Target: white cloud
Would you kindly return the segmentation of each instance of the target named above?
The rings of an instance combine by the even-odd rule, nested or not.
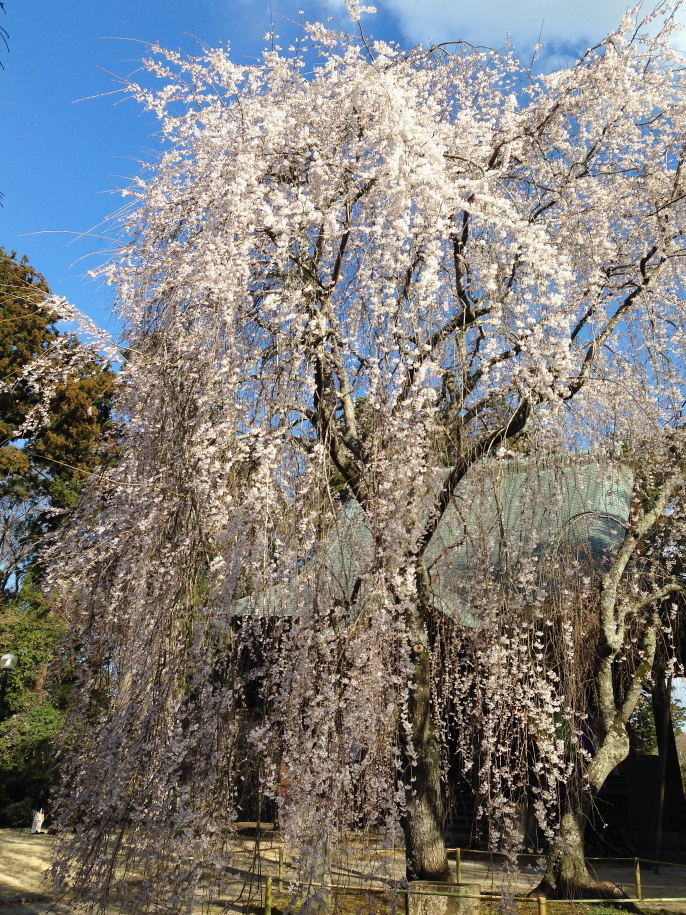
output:
[[[595,44],[618,25],[627,8],[627,0],[382,0],[382,6],[398,17],[402,29],[413,43],[420,42],[425,43],[459,39],[498,48],[509,33],[517,52],[524,57],[530,55],[532,47],[540,39],[547,47],[547,54],[553,56],[558,53],[565,58]],[[686,41],[683,36],[679,44]]]

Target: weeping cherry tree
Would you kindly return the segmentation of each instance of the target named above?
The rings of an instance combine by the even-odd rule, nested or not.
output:
[[[53,548],[53,585],[69,608],[82,678],[80,708],[73,720],[63,823],[78,822],[76,834],[63,834],[55,875],[98,903],[130,868],[140,876],[139,910],[163,898],[176,912],[192,899],[203,871],[221,874],[251,769],[255,796],[272,805],[287,839],[299,849],[300,876],[306,879],[323,844],[334,850],[352,829],[373,828],[390,843],[404,840],[409,879],[449,879],[443,803],[451,727],[441,714],[460,698],[481,714],[481,780],[502,782],[485,813],[507,812],[516,754],[503,752],[503,733],[482,726],[486,714],[520,735],[522,780],[534,753],[541,823],[554,824],[559,786],[570,770],[555,715],[571,714],[544,663],[536,627],[549,597],[530,563],[516,583],[526,627],[510,616],[511,642],[496,638],[500,599],[487,570],[464,581],[484,620],[472,691],[457,682],[474,629],[437,605],[439,534],[463,487],[516,453],[521,460],[585,450],[606,463],[678,428],[683,400],[686,98],[681,58],[670,47],[672,19],[626,17],[618,29],[569,68],[536,78],[511,56],[464,45],[407,50],[311,24],[294,51],[267,50],[259,63],[238,66],[224,49],[190,60],[156,47],[147,65],[162,88],[129,88],[159,119],[166,152],[134,185],[121,253],[105,274],[116,289],[126,354],[115,400],[123,435],[119,463],[92,480],[73,526]]]

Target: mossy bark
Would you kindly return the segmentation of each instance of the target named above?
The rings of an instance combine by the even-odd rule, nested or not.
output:
[[[572,898],[621,898],[625,895],[616,885],[608,881],[600,881],[593,877],[588,870],[585,858],[584,833],[587,817],[587,810],[569,810],[563,817],[558,837],[549,855],[545,878],[532,895],[544,894],[549,898],[567,899]]]
[[[570,791],[558,836],[549,854],[545,878],[532,895],[543,893],[550,898],[621,898],[625,895],[614,883],[596,880],[588,870],[585,858],[584,832],[593,803],[611,771],[627,758],[629,751],[629,738],[622,715],[617,715],[613,724],[606,734],[596,754],[588,763],[582,777],[583,788],[576,795]]]

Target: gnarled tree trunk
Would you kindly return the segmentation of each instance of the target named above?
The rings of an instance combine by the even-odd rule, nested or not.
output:
[[[549,855],[545,878],[532,895],[543,893],[551,898],[620,898],[625,895],[614,883],[598,880],[589,873],[585,859],[584,832],[593,803],[611,771],[628,757],[630,746],[626,723],[633,708],[632,704],[630,711],[627,707],[615,712],[613,723],[602,739],[596,755],[589,761],[580,774],[581,785],[578,792],[571,791],[566,798],[566,810],[563,816],[559,833]],[[610,719],[609,708],[605,712],[605,720]]]
[[[615,884],[607,881],[599,881],[590,874],[587,867],[585,857],[584,832],[590,805],[583,805],[583,809],[569,810],[564,814],[559,834],[548,859],[545,878],[536,890],[535,895],[543,893],[550,898],[620,898],[624,895]]]
[[[669,499],[681,484],[684,472],[678,465],[662,482],[650,508],[640,515],[638,508],[626,531],[621,545],[610,567],[601,577],[599,593],[599,627],[596,645],[595,680],[597,703],[598,750],[590,760],[579,762],[577,793],[568,792],[560,832],[550,854],[545,878],[532,895],[542,892],[554,897],[620,897],[624,895],[615,885],[591,878],[585,863],[584,846],[584,830],[592,804],[612,770],[627,758],[630,747],[627,723],[636,706],[643,686],[651,675],[656,654],[657,632],[661,624],[660,603],[672,594],[683,591],[682,582],[669,578],[663,586],[643,595],[636,586],[634,593],[620,590],[627,568],[643,538],[659,523]],[[638,663],[623,684],[616,674],[616,665],[625,662],[624,651],[631,627],[640,611],[644,614],[637,650]]]

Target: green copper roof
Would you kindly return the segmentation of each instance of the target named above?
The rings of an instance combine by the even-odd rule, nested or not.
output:
[[[475,588],[490,592],[495,584],[502,597],[523,595],[523,575],[534,568],[533,580],[529,574],[528,585],[549,591],[556,589],[556,570],[578,561],[580,572],[605,567],[621,542],[629,514],[633,478],[630,470],[622,465],[603,465],[586,458],[557,466],[505,461],[480,467],[461,482],[441,520],[425,556],[434,607],[468,625],[478,625],[479,611],[469,599]],[[290,615],[298,605],[348,605],[357,579],[370,568],[373,554],[372,534],[359,504],[348,501],[321,547],[300,573],[285,582],[237,602],[235,609],[239,614]],[[426,499],[427,515],[433,499]]]

